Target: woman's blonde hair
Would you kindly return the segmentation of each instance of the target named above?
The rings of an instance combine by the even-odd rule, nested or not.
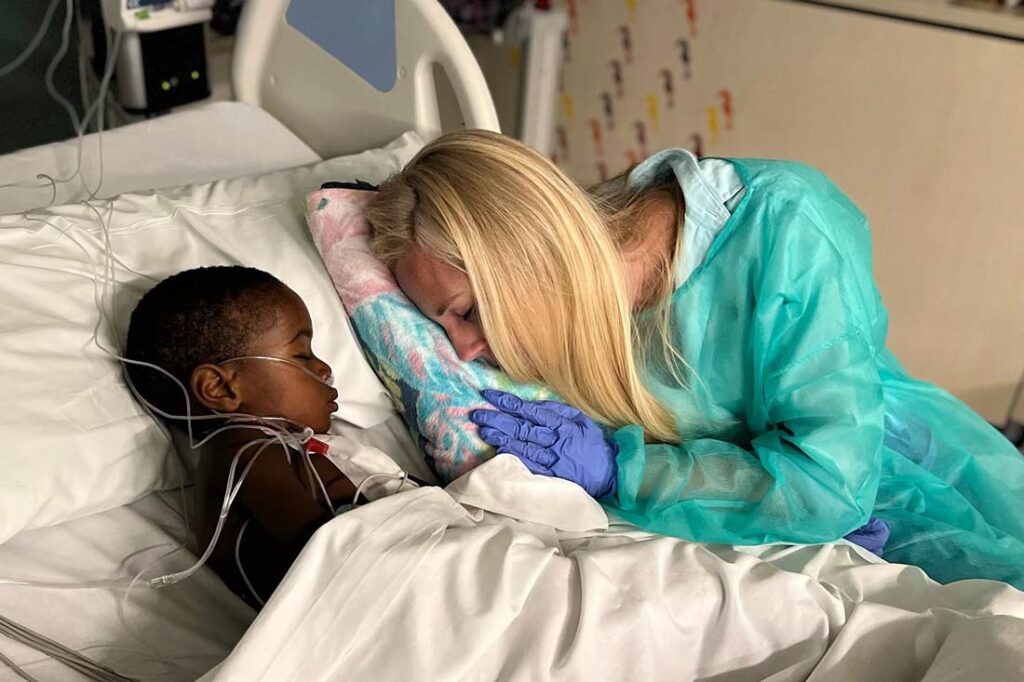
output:
[[[436,258],[468,275],[485,337],[501,368],[515,381],[546,384],[568,402],[610,426],[641,425],[651,440],[670,442],[679,440],[673,417],[645,386],[640,371],[643,360],[626,284],[621,251],[635,240],[630,219],[643,211],[644,201],[624,190],[593,199],[545,157],[513,139],[488,131],[469,130],[445,135],[430,143],[401,171],[382,183],[378,198],[368,206],[366,216],[373,232],[370,245],[375,255],[392,268],[415,243]]]

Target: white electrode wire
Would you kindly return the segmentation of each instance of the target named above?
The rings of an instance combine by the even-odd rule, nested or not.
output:
[[[10,585],[43,589],[73,590],[92,589],[124,589],[132,583],[126,582],[124,578],[73,582],[31,580],[12,578],[0,578],[0,585]],[[142,572],[146,570],[161,559],[185,548],[182,543],[175,543],[171,550],[145,565]],[[165,544],[147,548],[130,554],[122,560],[122,564],[118,570],[122,570],[126,562],[138,554],[148,550],[168,546]]]
[[[161,562],[185,547],[182,543],[170,550],[160,555],[151,561],[147,562],[143,568],[136,572],[127,585],[121,598],[117,600],[117,612],[120,623],[126,632],[139,644],[148,651],[153,658],[187,673],[185,668],[164,656],[161,651],[143,638],[136,628],[129,627],[126,612],[127,602],[137,583],[144,573],[157,563]],[[147,582],[143,583],[147,591],[152,589]]]
[[[82,143],[82,136],[79,117],[73,105],[57,91],[52,77],[67,51],[70,40],[70,30],[73,17],[73,0],[66,0],[64,22],[61,34],[62,38],[60,46],[48,65],[44,76],[44,80],[47,91],[54,100],[63,107],[68,114],[72,124],[72,128],[78,133],[79,151],[79,163]],[[53,204],[57,195],[57,184],[70,181],[76,177],[78,172],[76,167],[76,171],[66,178],[55,178],[46,173],[36,173],[36,179],[45,179],[48,183],[32,185],[34,187],[44,187],[49,184],[53,192],[48,206]],[[24,181],[0,185],[1,188],[26,186]]]
[[[0,577],[0,585],[8,585],[41,589],[72,590],[99,589],[123,589],[131,583],[126,583],[125,579],[110,579],[72,582],[54,581],[45,581],[34,579],[27,579]],[[177,544],[169,554],[184,548],[182,544]],[[144,568],[148,568],[155,562],[151,562]]]
[[[8,585],[24,587],[30,587],[42,589],[66,589],[73,590],[122,588],[126,584],[124,579],[112,580],[83,581],[72,583],[55,581],[51,582],[43,581],[14,578],[0,577],[0,585]]]
[[[128,359],[112,348],[106,348],[100,340],[100,327],[105,324],[108,330],[118,329],[108,311],[116,309],[115,292],[116,272],[109,226],[100,213],[89,201],[85,205],[95,214],[101,230],[105,256],[99,281],[93,279],[94,299],[98,313],[89,341],[102,352],[122,363],[146,367],[157,371],[175,384],[183,395],[185,403],[185,415],[173,415],[150,403],[136,388],[129,372],[123,373],[127,384],[138,401],[149,411],[168,419],[185,419],[190,449],[197,449],[216,436],[229,430],[254,429],[269,437],[266,441],[256,440],[242,446],[235,455],[226,485],[224,503],[213,538],[196,564],[188,570],[149,581],[151,587],[173,584],[194,574],[208,559],[217,543],[229,509],[240,489],[243,481],[258,457],[271,443],[280,442],[290,461],[290,448],[286,438],[291,439],[292,445],[300,448],[313,432],[304,430],[299,436],[288,430],[287,426],[302,427],[296,422],[285,418],[263,417],[241,413],[206,415],[193,415],[190,393],[183,383],[170,372],[154,364]],[[197,440],[193,428],[193,420],[224,420],[244,419],[255,423],[222,425]],[[238,459],[248,448],[262,442],[262,446],[245,469],[239,483],[231,490]]]
[[[237,567],[247,589],[260,606],[265,606],[265,602],[259,595],[250,581],[243,567],[240,556],[240,549],[243,535],[248,526],[251,519],[246,519],[239,531],[236,540],[234,550],[234,555]]]
[[[103,129],[105,113],[102,107],[97,115],[97,130],[96,134],[98,166],[97,181],[96,187],[90,190],[88,183],[84,175],[81,171],[81,162],[82,148],[79,149],[78,174],[82,187],[87,196],[85,200],[91,200],[95,198],[101,189],[104,177],[103,134]],[[84,131],[79,139],[84,142]],[[96,103],[101,102],[98,97]]]
[[[35,178],[47,180],[45,184],[13,183],[0,185],[0,189],[11,187],[51,187],[50,207],[57,199],[57,185],[79,178],[87,197],[82,203],[96,216],[102,235],[105,255],[100,277],[95,276],[96,264],[83,246],[66,231],[57,230],[72,241],[94,267],[93,286],[98,315],[89,341],[99,350],[123,364],[133,364],[154,369],[173,381],[182,390],[186,403],[186,415],[171,415],[155,407],[137,391],[127,370],[124,374],[131,391],[150,416],[156,413],[169,419],[185,419],[191,448],[196,448],[218,434],[233,429],[257,429],[270,438],[253,441],[240,448],[233,461],[222,507],[214,536],[200,559],[189,569],[147,581],[151,588],[177,583],[193,575],[209,558],[219,538],[230,507],[259,456],[272,444],[279,441],[290,461],[290,444],[294,446],[299,437],[287,430],[287,425],[302,426],[290,419],[242,414],[193,415],[189,392],[175,376],[156,365],[130,360],[100,343],[100,325],[105,322],[110,330],[117,330],[104,305],[109,289],[112,310],[117,263],[126,270],[133,271],[114,257],[108,223],[91,202],[101,190],[104,174],[102,135],[109,87],[123,35],[118,32],[108,53],[96,100],[84,111],[80,121],[73,105],[58,92],[52,78],[68,50],[73,12],[73,0],[66,0],[60,47],[48,65],[44,79],[48,93],[68,113],[78,141],[75,170],[67,178],[56,178],[45,173],[38,173]],[[103,682],[131,680],[5,618],[3,633],[70,667],[86,677]],[[0,578],[0,584],[57,589],[124,588],[124,595],[118,602],[119,617],[126,629],[158,658],[163,658],[127,626],[125,606],[138,580],[153,565],[185,547],[180,544],[147,564],[125,585],[123,581],[91,581],[72,583],[47,582]],[[100,170],[96,187],[91,189],[81,173],[85,131],[95,114]],[[50,25],[59,0],[52,0],[39,30],[22,54],[0,70],[0,76],[6,75],[22,64],[38,47]],[[221,420],[233,418],[252,420],[260,423],[230,425],[218,428],[197,442],[192,427],[192,420]],[[237,484],[232,485],[238,459],[248,448],[263,442],[243,471]],[[0,652],[0,660],[23,679],[35,679]],[[38,220],[55,228],[48,220],[30,217],[26,210],[25,219]],[[184,474],[179,491],[184,501]],[[107,203],[109,215],[113,215],[113,201]],[[186,528],[190,526],[184,506]],[[302,442],[311,435],[304,432]],[[177,459],[183,475],[184,465]],[[111,45],[108,28],[107,45]]]
[[[260,454],[272,444],[279,443],[287,449],[286,439],[271,429],[257,425],[245,425],[235,424],[222,427],[207,437],[209,438],[229,430],[256,429],[266,434],[268,438],[253,440],[243,445],[235,455],[230,468],[225,488],[225,494],[214,535],[203,554],[190,568],[177,574],[165,575],[146,582],[151,587],[159,587],[178,582],[190,576],[208,560],[219,538],[230,507],[241,488],[243,482]],[[122,599],[122,607],[140,576],[156,563],[186,547],[179,543],[168,552],[148,563],[126,584],[124,579],[70,582],[45,581],[0,577],[0,585],[8,585],[46,589],[125,589],[125,594]],[[256,445],[261,445],[241,474],[239,481],[235,485],[234,476],[238,461],[245,452]]]
[[[64,23],[62,30],[62,41],[60,47],[48,66],[44,78],[46,88],[51,97],[64,108],[72,122],[73,129],[78,133],[79,142],[78,159],[75,171],[66,178],[55,178],[41,173],[36,176],[43,176],[54,184],[54,194],[56,194],[56,183],[69,182],[80,174],[80,169],[83,130],[77,112],[72,104],[57,90],[53,81],[53,77],[69,46],[70,38],[70,32],[73,16],[73,0],[66,0],[66,7]]]
[[[15,663],[0,650],[0,663],[3,663],[17,675],[28,682],[40,682],[38,679],[32,676]]]
[[[35,51],[41,43],[49,28],[58,4],[60,0],[52,0],[35,35],[23,51],[12,61],[0,68],[0,78],[6,76],[14,71],[22,65]]]
[[[111,91],[106,92],[106,106],[109,106],[118,117],[123,124],[131,121],[132,117],[120,104],[113,95]]]
[[[213,535],[203,553],[193,565],[185,570],[151,579],[147,581],[149,587],[156,588],[174,584],[191,576],[209,559],[218,541],[228,514],[230,504],[233,499],[232,492],[234,477],[239,459],[249,448],[261,443],[264,444],[249,463],[242,475],[242,482],[255,460],[263,451],[268,443],[272,443],[271,438],[266,441],[254,440],[244,445],[235,455],[230,466],[225,487],[225,492],[217,522]]]
[[[197,449],[216,436],[229,430],[254,429],[269,437],[243,445],[235,455],[214,537],[198,561],[190,569],[147,581],[151,588],[179,582],[194,574],[209,558],[220,536],[227,514],[245,479],[260,454],[274,442],[280,443],[290,464],[292,447],[302,452],[302,445],[313,433],[306,427],[298,435],[287,427],[303,427],[298,422],[282,417],[264,417],[241,413],[193,415],[189,391],[179,379],[165,369],[154,364],[125,358],[115,349],[105,347],[100,337],[101,324],[114,331],[117,327],[108,310],[108,293],[111,312],[115,307],[116,266],[120,265],[126,270],[133,271],[114,257],[108,221],[113,217],[113,201],[107,201],[107,220],[90,201],[98,190],[99,185],[82,204],[95,215],[101,234],[105,259],[98,265],[83,245],[70,234],[71,227],[62,230],[43,218],[28,218],[51,226],[74,244],[93,267],[93,297],[98,313],[89,342],[102,352],[123,365],[135,365],[154,370],[174,382],[185,398],[185,415],[174,415],[150,403],[136,388],[129,372],[123,373],[130,390],[149,415],[186,421],[190,449]],[[0,584],[57,589],[120,588],[125,586],[122,580],[89,581],[74,583],[45,582],[0,577]],[[97,119],[101,129],[103,96],[98,97],[86,113],[86,117],[80,124],[69,103],[50,87],[52,95],[67,108],[81,137],[85,126],[94,113],[101,112]],[[248,420],[252,423],[231,423],[217,428],[197,440],[193,428],[193,420]],[[245,468],[238,483],[233,483],[238,459],[249,447],[262,443],[261,447]],[[119,48],[121,35],[119,33],[114,48],[110,52],[100,89],[109,84],[114,56]],[[123,617],[124,606],[138,579],[155,561],[137,573],[128,584],[119,606]],[[63,44],[47,71],[50,78],[68,46]],[[299,365],[277,358],[269,358],[301,369],[321,383],[329,382]],[[184,472],[181,460],[177,459],[182,474],[179,492],[184,500]],[[70,14],[66,14],[63,36],[66,42],[70,28]],[[185,547],[180,545],[156,560],[157,561]],[[314,468],[322,493],[327,491]],[[173,449],[173,442],[165,429],[169,444]],[[190,525],[185,507],[186,527]],[[316,491],[310,490],[315,500]]]
[[[400,475],[383,472],[368,475],[359,485],[353,497],[352,506],[356,506],[364,488],[370,481],[378,478],[401,479],[399,486],[399,491],[408,480],[408,472],[404,472]]]
[[[154,588],[158,588],[174,584],[188,578],[203,566],[212,554],[225,524],[230,508],[241,488],[245,479],[260,456],[269,446],[280,441],[276,438],[270,438],[263,440],[254,440],[242,447],[234,457],[230,466],[227,479],[225,493],[215,529],[212,538],[202,556],[188,569],[149,580],[149,585]],[[257,444],[261,444],[243,470],[236,485],[234,479],[239,460],[246,450]]]
[[[43,653],[88,678],[100,682],[131,682],[132,678],[125,677],[106,667],[51,639],[37,633],[5,617],[0,614],[0,634]],[[19,674],[26,679],[32,679],[22,670]],[[13,666],[16,671],[21,669]],[[5,663],[9,663],[9,658]]]
[[[189,517],[188,502],[185,492],[187,476],[187,468],[183,457],[172,444],[170,449],[174,459],[179,477],[178,494],[180,506],[180,510],[175,508],[169,503],[167,503],[170,509],[178,514],[183,522],[183,532],[182,536],[186,542],[188,538],[192,537],[192,525]],[[167,499],[163,497],[163,491],[158,491],[165,503]]]
[[[85,248],[66,232],[69,239],[78,246],[94,269],[93,283],[94,299],[98,313],[89,342],[105,354],[123,363],[141,365],[158,371],[173,381],[184,394],[186,405],[186,415],[173,415],[158,408],[143,397],[133,384],[129,373],[124,373],[127,383],[138,401],[151,414],[155,413],[170,419],[186,419],[191,449],[197,449],[221,433],[234,430],[256,430],[269,437],[245,444],[236,455],[236,459],[251,446],[265,442],[264,448],[275,442],[281,443],[290,462],[290,446],[301,450],[301,444],[313,434],[308,428],[297,434],[286,429],[286,424],[300,426],[296,422],[284,418],[264,417],[240,413],[209,415],[192,415],[189,393],[182,383],[171,373],[156,365],[128,359],[111,349],[106,348],[100,339],[100,326],[105,323],[108,329],[117,329],[108,313],[106,305],[109,291],[111,309],[114,305],[112,287],[116,278],[112,246],[107,225],[101,213],[90,202],[83,202],[95,215],[102,231],[104,251],[107,257],[98,266]],[[0,584],[55,589],[124,588],[124,580],[87,581],[74,583],[49,582],[0,577]],[[223,420],[232,418],[250,420],[254,423],[231,423],[218,427],[197,440],[191,428],[193,420]],[[220,520],[216,536],[201,559],[187,575],[192,575],[209,558],[223,524]],[[241,481],[232,491],[233,472],[225,491],[225,499],[230,506],[241,487]],[[136,581],[154,561],[129,582],[124,597],[126,601]],[[255,461],[255,456],[243,474],[243,479]],[[185,547],[181,545],[168,554]],[[102,272],[97,275],[96,270],[101,268]],[[273,422],[285,422],[279,426]]]
[[[87,193],[89,200],[94,199],[99,192],[104,178],[103,132],[104,128],[106,107],[106,97],[119,53],[124,32],[117,32],[112,42],[110,36],[112,32],[107,25],[105,31],[107,51],[107,58],[97,95],[92,104],[87,108],[79,129],[79,142],[76,172],[81,180],[83,188]],[[98,152],[98,176],[96,188],[90,190],[81,170],[83,150],[83,137],[93,115],[96,115],[96,129]]]
[[[186,400],[186,412],[183,416],[166,412],[149,402],[136,388],[129,373],[125,372],[126,382],[137,400],[156,415],[169,419],[186,421],[190,449],[196,449],[209,440],[209,434],[196,441],[192,427],[192,421],[222,421],[232,419],[246,419],[260,422],[249,425],[233,424],[232,427],[247,428],[270,428],[274,422],[280,422],[286,425],[301,426],[298,422],[284,417],[261,417],[245,413],[219,413],[207,415],[200,415],[192,414],[189,394],[182,383],[173,374],[154,364],[125,358],[115,353],[112,357],[123,363],[145,367],[156,370],[176,383],[181,389]],[[279,432],[283,435],[291,432],[283,430]],[[266,424],[261,422],[270,422]]]
[[[60,178],[41,172],[36,174],[35,179],[47,181],[41,184],[28,181],[0,184],[0,189],[18,187],[40,188],[50,186],[52,195],[46,207],[52,206],[57,197],[57,185],[70,182],[77,178],[89,200],[95,198],[102,186],[104,174],[104,161],[102,147],[102,135],[104,126],[106,98],[123,37],[123,32],[117,32],[112,42],[109,36],[113,32],[106,26],[108,52],[96,99],[85,111],[81,120],[72,104],[57,91],[53,78],[56,69],[66,53],[69,45],[71,21],[74,15],[72,0],[67,0],[61,45],[48,66],[44,79],[48,93],[68,114],[77,137],[77,144],[75,168],[68,177]],[[97,121],[97,135],[99,172],[96,188],[90,189],[82,173],[84,138],[87,127],[95,114]],[[55,0],[48,10],[45,20],[45,28],[49,27],[56,4]],[[80,56],[79,60],[80,70],[82,61]]]
[[[92,267],[93,298],[98,314],[87,342],[112,359],[124,365],[135,365],[155,371],[174,383],[183,396],[185,404],[185,414],[173,414],[165,411],[152,404],[140,393],[132,380],[130,372],[123,372],[126,383],[137,400],[155,420],[157,416],[173,420],[184,420],[190,449],[196,449],[207,442],[213,434],[209,434],[197,442],[192,425],[192,421],[245,420],[256,422],[263,427],[277,426],[280,434],[291,434],[289,427],[302,429],[303,425],[296,421],[283,417],[258,416],[245,413],[223,413],[208,415],[193,415],[189,391],[181,381],[167,370],[154,364],[123,357],[116,349],[106,347],[100,339],[100,330],[102,326],[114,331],[119,327],[107,311],[115,309],[114,291],[117,265],[138,276],[153,280],[150,276],[139,273],[115,257],[108,222],[113,217],[113,200],[107,200],[107,220],[92,203],[83,200],[82,205],[92,212],[100,229],[102,249],[105,257],[100,265],[94,261],[87,248],[70,233],[77,225],[70,225],[65,229],[44,218],[25,215],[30,220],[48,225],[74,245]],[[300,369],[321,383],[327,383],[324,379],[304,367],[280,358],[258,356],[230,359],[269,359],[281,362]],[[168,434],[168,443],[174,447]],[[257,423],[248,428],[258,428]]]
[[[94,199],[99,192],[104,178],[103,132],[105,123],[106,97],[123,37],[123,32],[117,32],[114,38],[112,48],[109,38],[107,42],[108,47],[107,62],[99,87],[96,99],[86,112],[85,116],[82,122],[79,138],[78,163],[78,173],[82,180],[83,188],[87,191],[89,200]],[[82,145],[84,132],[91,118],[95,113],[97,122],[96,127],[98,154],[98,175],[96,187],[90,191],[85,178],[81,175]]]
[[[92,203],[84,200],[83,204],[93,212],[101,229],[105,257],[102,264],[102,271],[98,279],[94,274],[93,283],[94,300],[98,313],[89,341],[102,352],[120,363],[145,367],[158,372],[172,381],[183,395],[186,409],[184,415],[171,414],[150,403],[136,388],[129,372],[123,373],[130,390],[139,402],[153,413],[168,419],[185,420],[190,449],[197,449],[205,440],[197,443],[192,425],[193,420],[208,421],[234,418],[257,420],[263,422],[280,422],[296,427],[303,426],[292,420],[280,417],[262,417],[241,413],[227,413],[211,415],[193,415],[190,393],[183,383],[169,371],[154,364],[123,357],[117,350],[105,347],[100,340],[100,329],[103,324],[112,331],[118,328],[108,312],[107,300],[109,294],[109,310],[115,309],[114,293],[116,278],[116,270],[113,259],[113,248],[108,224]],[[113,200],[107,202],[111,209],[108,215],[112,216]],[[95,264],[85,251],[87,257],[95,268]]]
[[[312,472],[312,466],[307,453],[302,459],[303,467],[305,471],[308,487],[313,496],[314,500],[316,500],[316,489]]]
[[[102,146],[103,112],[102,104],[112,76],[124,32],[118,32],[114,38],[112,47],[109,37],[107,43],[108,49],[99,91],[96,100],[86,109],[80,121],[72,104],[58,92],[53,82],[53,75],[67,50],[70,34],[70,24],[73,17],[72,0],[67,0],[67,9],[62,36],[62,46],[49,65],[45,79],[48,92],[68,113],[78,137],[75,170],[66,178],[52,178],[44,174],[39,174],[54,184],[54,195],[57,183],[66,183],[78,178],[89,199],[93,199],[101,188],[103,176],[103,163]],[[99,181],[95,190],[90,190],[81,172],[83,156],[84,136],[93,115],[97,115],[97,139],[99,147]]]
[[[88,645],[75,650],[79,653],[88,657],[90,651],[123,652],[122,659],[126,656],[130,656],[134,662],[142,664],[155,664],[174,667],[186,673],[190,671],[180,665],[175,661],[195,660],[212,660],[215,664],[224,658],[212,652],[194,652],[175,654],[174,661],[165,660],[166,652],[159,657],[155,657],[137,647],[125,646],[126,642],[122,644],[109,644],[103,643]],[[49,656],[44,655],[18,663],[24,669],[28,669],[50,661]],[[157,679],[164,680],[169,676],[165,671],[158,672],[154,671],[145,675],[134,675],[132,679],[143,680]]]
[[[333,374],[329,375],[325,378],[320,376],[306,367],[287,359],[272,356],[260,355],[251,355],[249,356],[240,356],[221,361],[217,365],[222,365],[239,361],[254,360],[272,361],[290,366],[303,372],[318,382],[329,387],[333,387]]]
[[[83,254],[83,260],[94,268],[95,264],[87,249],[76,239],[71,235],[71,231],[79,227],[77,223],[72,222],[67,218],[62,218],[69,223],[64,227],[60,227],[52,221],[38,215],[32,215],[33,208],[20,213],[25,220],[44,224],[54,230],[61,238],[65,238]],[[158,278],[136,270],[113,254],[109,254],[109,259],[113,264],[142,279],[146,279],[154,283],[159,282]],[[112,218],[113,212],[113,200],[107,200],[108,213]],[[42,230],[41,226],[30,232],[34,234]],[[94,282],[98,277],[93,274],[89,278]],[[28,229],[21,226],[11,226],[15,229]]]
[[[308,451],[304,451],[305,461],[307,468],[307,473],[311,471],[327,506],[333,515],[335,510],[331,499],[324,483],[312,460],[313,455]],[[313,483],[311,479],[310,486],[313,491],[314,501],[316,498],[316,491],[313,487]]]
[[[154,369],[173,381],[185,398],[186,413],[185,418],[190,448],[196,449],[192,425],[191,402],[189,392],[182,382],[165,369],[152,364],[125,359],[116,350],[106,348],[100,341],[100,327],[104,324],[112,331],[118,329],[108,314],[105,304],[109,290],[111,310],[116,303],[113,292],[116,279],[116,270],[112,260],[113,248],[109,232],[109,225],[95,207],[86,200],[84,204],[95,214],[102,233],[103,247],[106,257],[103,261],[99,287],[95,275],[93,279],[93,295],[98,314],[89,341],[102,352],[121,363],[134,364]],[[144,398],[135,386],[129,371],[124,371],[123,375],[132,393],[147,410],[152,417],[154,412],[166,418],[172,418]],[[86,251],[86,256],[95,269],[96,265]],[[172,444],[169,432],[165,432],[168,442]],[[109,201],[111,209],[109,214],[112,218],[113,201]]]
[[[98,288],[96,278],[93,279],[94,299],[99,314],[93,328],[89,341],[102,352],[123,364],[145,367],[158,372],[175,384],[184,398],[185,415],[172,414],[159,408],[146,399],[136,387],[128,370],[123,373],[126,382],[135,397],[150,413],[169,419],[185,421],[190,449],[197,449],[211,439],[211,434],[197,442],[193,428],[193,421],[207,421],[231,419],[244,419],[256,421],[251,428],[265,428],[277,422],[281,423],[280,433],[288,432],[286,426],[301,427],[299,423],[283,417],[260,417],[244,413],[224,413],[209,415],[195,415],[192,411],[190,392],[183,383],[169,371],[152,363],[126,358],[114,349],[104,347],[100,340],[100,328],[104,323],[108,329],[114,330],[118,327],[108,314],[106,302],[109,293],[109,310],[115,309],[114,290],[116,275],[112,257],[113,249],[108,226],[93,205],[86,200],[85,204],[96,215],[102,229],[104,253],[108,255],[103,264],[103,272],[99,279],[101,283]]]

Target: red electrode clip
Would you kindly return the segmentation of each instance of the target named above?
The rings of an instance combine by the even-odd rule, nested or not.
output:
[[[329,444],[311,437],[305,442],[305,452],[325,456],[329,453]]]

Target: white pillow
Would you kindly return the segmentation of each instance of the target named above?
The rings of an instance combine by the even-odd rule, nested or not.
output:
[[[153,490],[175,486],[181,479],[173,450],[161,429],[136,403],[123,381],[120,365],[88,341],[99,314],[94,299],[93,277],[104,258],[103,236],[95,214],[79,203],[26,215],[0,216],[0,499],[0,543],[22,529],[50,525],[131,502]],[[124,194],[113,200],[112,214],[106,202],[96,202],[109,227],[116,268],[116,296],[112,310],[115,329],[101,324],[99,338],[106,347],[122,351],[130,315],[141,295],[159,280],[181,270],[204,265],[239,263],[268,270],[297,292],[309,308],[315,329],[314,348],[339,377],[339,417],[362,428],[378,424],[394,414],[391,400],[361,354],[344,311],[304,224],[304,197],[325,181],[360,179],[376,183],[403,166],[423,143],[408,133],[385,148],[269,174],[145,193]]]

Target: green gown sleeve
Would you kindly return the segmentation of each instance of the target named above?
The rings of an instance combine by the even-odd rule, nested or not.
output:
[[[812,543],[836,540],[868,521],[878,488],[883,442],[883,396],[875,357],[884,345],[886,317],[871,275],[870,239],[863,215],[831,182],[813,170],[800,166],[754,188],[748,204],[733,218],[740,222],[716,257],[740,284],[716,284],[716,302],[741,310],[733,327],[718,322],[714,327],[724,361],[740,362],[749,389],[744,418],[751,440],[740,444],[707,438],[685,440],[679,444],[645,444],[644,431],[634,425],[617,430],[618,492],[604,502],[618,515],[649,530],[703,542],[751,544],[774,542]],[[673,317],[685,325],[687,298],[676,296]]]

